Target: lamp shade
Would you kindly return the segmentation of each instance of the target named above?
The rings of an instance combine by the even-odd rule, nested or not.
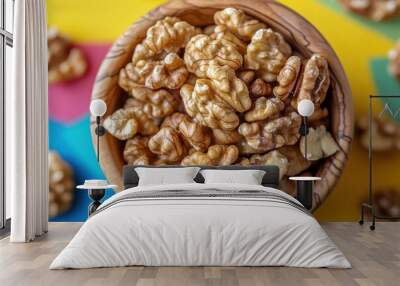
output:
[[[297,108],[299,114],[304,117],[310,117],[314,112],[314,105],[312,101],[307,99],[306,99],[299,101]]]
[[[106,104],[103,100],[99,99],[94,99],[96,100],[92,100],[90,106],[90,111],[92,115],[97,117],[98,116],[102,116],[106,113],[107,109],[107,105]]]

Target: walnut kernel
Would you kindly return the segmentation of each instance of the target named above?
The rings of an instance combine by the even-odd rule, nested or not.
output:
[[[88,65],[87,60],[82,51],[78,48],[73,46],[69,39],[65,36],[59,33],[57,29],[53,28],[50,28],[47,33],[48,37],[48,80],[50,84],[60,83],[76,79],[82,77],[86,73]]]
[[[189,165],[229,165],[233,164],[238,159],[239,151],[237,147],[233,145],[214,145],[209,147],[207,153],[195,152],[189,155],[182,160],[181,164],[186,166]]]
[[[245,120],[248,122],[259,121],[269,119],[277,115],[285,108],[285,104],[280,99],[276,98],[271,98],[269,99],[265,97],[261,97],[256,100],[253,109],[245,113]]]
[[[212,87],[209,80],[199,79],[194,87],[186,83],[181,89],[181,96],[187,113],[198,122],[208,127],[227,130],[234,130],[239,124],[239,118],[232,108],[219,99]]]
[[[259,22],[259,21],[248,16],[242,11],[234,8],[226,8],[223,10],[215,13],[214,18],[216,24],[225,26],[233,33],[244,40],[249,41],[257,30],[266,28],[266,24]]]
[[[398,41],[395,47],[389,52],[388,57],[390,62],[389,67],[389,71],[399,82],[400,80],[400,41]]]
[[[155,154],[159,155],[160,159],[161,159],[168,163],[178,163],[185,156],[187,151],[184,144],[181,139],[177,131],[170,127],[163,127],[154,135],[149,139],[148,146],[151,152]]]
[[[245,57],[245,68],[255,70],[258,76],[267,82],[272,82],[276,81],[278,75],[285,63],[292,53],[291,47],[287,44],[282,35],[269,29],[260,29],[254,34],[250,43],[247,48],[247,51]]]

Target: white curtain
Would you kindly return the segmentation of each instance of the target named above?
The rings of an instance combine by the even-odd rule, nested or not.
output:
[[[11,189],[11,231],[10,242],[28,242],[48,231],[48,134],[47,70],[47,43],[46,20],[45,0],[15,0],[14,44],[13,53],[14,59],[13,82],[13,92],[11,97],[6,99],[6,187]]]

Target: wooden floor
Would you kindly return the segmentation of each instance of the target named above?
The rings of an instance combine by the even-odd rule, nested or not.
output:
[[[0,241],[0,286],[30,285],[74,286],[89,285],[124,285],[149,286],[158,285],[175,286],[184,285],[203,286],[207,285],[246,286],[277,285],[347,285],[380,285],[385,286],[400,285],[400,223],[386,222],[378,224],[375,232],[369,231],[368,226],[360,226],[356,223],[324,223],[323,227],[344,253],[352,264],[353,268],[348,270],[326,269],[311,269],[276,267],[140,267],[110,268],[79,270],[48,270],[49,264],[78,230],[81,224],[77,223],[50,223],[49,234],[30,244],[10,244],[7,237]]]

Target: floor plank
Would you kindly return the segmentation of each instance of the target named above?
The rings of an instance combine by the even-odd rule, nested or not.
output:
[[[322,223],[323,227],[332,239],[345,254],[352,264],[353,268],[348,270],[336,269],[315,269],[272,267],[129,267],[76,270],[64,270],[52,271],[48,270],[48,266],[58,253],[63,249],[80,227],[82,223],[50,223],[48,234],[28,244],[10,244],[8,238],[0,240],[0,286],[48,285],[67,286],[82,285],[86,286],[95,285],[177,286],[218,286],[222,285],[233,286],[299,285],[310,286],[328,285],[365,286],[383,286],[400,285],[400,223],[392,222],[379,222],[375,232],[369,231],[368,226],[360,226],[356,223]]]

